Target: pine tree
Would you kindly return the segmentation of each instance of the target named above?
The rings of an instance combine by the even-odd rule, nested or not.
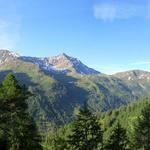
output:
[[[126,136],[126,131],[125,129],[121,127],[120,123],[117,123],[117,124],[114,128],[111,135],[110,134],[109,141],[108,139],[106,146],[105,144],[105,149],[108,150],[127,150],[128,143],[127,134]]]
[[[138,119],[137,123],[135,125],[135,149],[139,149],[150,150],[150,104],[149,104],[142,110],[141,115]]]
[[[0,87],[0,133],[2,140],[0,141],[3,141],[0,146],[4,147],[8,150],[38,150],[42,149],[41,145],[40,144],[41,139],[39,135],[38,134],[36,126],[32,118],[28,116],[27,109],[28,107],[26,101],[31,94],[28,91],[24,86],[20,86],[17,81],[14,75],[10,74],[5,77]]]
[[[84,107],[79,109],[79,112],[76,119],[73,124],[72,135],[69,136],[68,139],[69,137],[68,143],[69,141],[69,149],[72,150],[94,150],[92,149],[97,148],[99,144],[102,144],[102,137],[103,133],[99,124],[97,121],[97,119],[90,111],[87,106],[88,105],[84,105]]]

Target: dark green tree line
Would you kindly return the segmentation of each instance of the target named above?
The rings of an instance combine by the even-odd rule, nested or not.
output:
[[[51,137],[49,143],[49,144],[54,145],[52,146],[46,149],[47,150],[149,150],[150,148],[150,104],[149,99],[145,99],[145,100],[126,107],[123,107],[123,109],[118,109],[114,111],[106,116],[102,114],[100,118],[99,117],[99,122],[97,121],[97,117],[90,112],[87,106],[85,106],[79,109],[79,112],[76,117],[75,121],[64,128],[63,128],[56,133],[58,134],[53,133]],[[130,123],[130,120],[127,120],[127,117],[131,117],[131,121],[134,121],[129,124],[126,122],[129,121]],[[108,117],[107,119],[108,125],[103,122],[106,117]],[[110,125],[111,118],[114,118],[115,120]],[[114,112],[116,115],[116,111],[117,113],[117,117],[115,114],[115,118],[114,117]],[[129,114],[133,114],[132,118]],[[127,123],[128,125],[129,126],[125,126]],[[100,121],[102,125],[99,124]],[[103,127],[103,130],[100,128]],[[48,147],[48,143],[47,142],[47,147]],[[136,116],[138,115],[139,117]],[[119,124],[118,122],[119,119]]]
[[[72,134],[69,137],[69,141],[68,139],[69,145],[70,150],[92,150],[96,148],[101,146],[103,138],[103,133],[100,125],[97,120],[97,117],[92,114],[88,108],[87,105],[84,105],[83,107],[79,109],[79,113],[77,114],[76,119],[73,124]]]
[[[32,118],[28,115],[27,111],[28,107],[26,101],[31,95],[31,93],[23,86],[19,86],[18,82],[13,74],[8,74],[5,78],[0,86],[0,149],[7,150],[41,150],[42,148],[40,144],[41,140],[41,138],[37,131],[36,125]]]
[[[119,122],[118,122],[116,126],[114,128],[111,135],[110,134],[109,140],[108,140],[106,145],[105,146],[105,150],[127,150],[128,148],[128,140],[127,136],[126,131],[123,127],[122,128]]]
[[[65,135],[65,130],[60,134],[58,132],[50,137],[51,139],[49,142],[51,148],[47,148],[47,150],[65,150],[130,150],[150,150],[150,104],[144,103],[142,111],[135,108],[142,105],[129,105],[129,107],[124,107],[122,113],[120,109],[111,112],[107,118],[108,126],[104,127],[104,130],[108,130],[110,127],[112,132],[107,132],[109,133],[107,141],[103,141],[104,137],[104,132],[100,123],[100,119],[98,120],[97,116],[92,113],[89,109],[87,105],[85,105],[79,109],[78,113],[75,119],[69,128],[69,134]],[[3,81],[0,86],[0,149],[5,150],[42,150],[41,141],[41,137],[38,132],[36,125],[34,121],[27,112],[28,106],[26,100],[33,95],[25,88],[25,86],[20,86],[13,74],[9,74]],[[127,113],[130,114],[134,108],[136,111],[132,113],[135,115],[138,111],[139,116],[135,123],[131,126],[134,130],[132,138],[128,138],[132,136],[127,133],[127,128],[124,128],[123,120],[126,120],[127,116],[123,115]],[[121,123],[116,123],[116,121],[120,120],[122,119]],[[129,141],[129,139],[132,139],[132,145]],[[126,116],[123,119],[122,116]],[[129,131],[132,128],[128,128]]]
[[[135,138],[134,136],[135,142],[135,149],[139,149],[150,150],[150,104],[148,104],[142,111],[140,117],[139,115],[138,120],[136,124],[135,125]]]

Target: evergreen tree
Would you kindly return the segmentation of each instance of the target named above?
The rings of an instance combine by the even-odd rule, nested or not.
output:
[[[150,150],[150,104],[149,104],[142,110],[141,115],[138,119],[137,124],[135,124],[135,149],[139,149]]]
[[[48,138],[44,144],[44,149],[47,150],[68,150],[67,147],[67,143],[65,139],[64,140],[64,136],[61,137],[61,136],[56,133],[55,134],[51,134]]]
[[[99,124],[97,121],[97,119],[90,111],[87,106],[88,105],[84,105],[84,107],[80,109],[76,119],[74,122],[72,131],[72,135],[69,136],[68,139],[69,137],[68,143],[69,141],[69,149],[72,150],[93,150],[93,149],[98,147],[101,143],[102,145],[102,137],[103,133]]]
[[[41,139],[37,132],[36,126],[33,120],[27,113],[27,105],[26,101],[31,94],[27,90],[24,86],[20,86],[17,81],[14,75],[10,74],[5,77],[0,87],[0,128],[1,142],[0,149],[2,148],[1,147],[5,147],[6,150],[38,150],[42,149],[41,145],[40,144]]]
[[[126,131],[125,129],[121,127],[120,123],[117,123],[117,124],[114,128],[111,135],[110,134],[109,141],[108,139],[106,146],[105,144],[105,149],[108,150],[127,150],[128,143],[127,134],[126,136]]]

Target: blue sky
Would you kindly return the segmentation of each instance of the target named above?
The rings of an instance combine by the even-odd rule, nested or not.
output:
[[[71,56],[76,57],[89,66],[94,68],[102,72],[111,74],[116,72],[134,69],[141,69],[150,71],[150,0],[35,0],[0,0],[0,48],[14,50],[24,55],[39,56],[53,56],[63,52]]]

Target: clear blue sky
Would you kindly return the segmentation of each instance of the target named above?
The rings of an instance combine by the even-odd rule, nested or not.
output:
[[[150,70],[150,0],[0,0],[0,48],[14,50],[24,55],[39,56],[49,56],[56,55],[63,52],[71,56],[76,57],[89,66],[105,73],[112,73],[126,70],[137,69]]]

